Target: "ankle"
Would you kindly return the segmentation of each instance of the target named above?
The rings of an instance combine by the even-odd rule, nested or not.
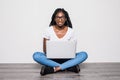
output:
[[[54,67],[54,72],[60,71],[62,69],[58,66]]]

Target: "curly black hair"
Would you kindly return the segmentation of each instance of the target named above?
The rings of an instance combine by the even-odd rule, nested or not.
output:
[[[50,26],[56,25],[55,18],[56,14],[59,12],[63,12],[65,16],[65,18],[68,20],[66,20],[64,25],[69,27],[72,28],[72,25],[68,12],[66,11],[62,8],[57,8],[54,12],[51,18],[52,19],[49,25]]]

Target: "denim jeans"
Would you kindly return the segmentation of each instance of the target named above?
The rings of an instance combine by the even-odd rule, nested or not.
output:
[[[62,59],[64,60],[60,59],[55,59],[51,60],[53,59],[48,59],[44,53],[40,52],[35,52],[33,55],[33,59],[40,64],[52,67],[60,66],[61,70],[64,70],[68,68],[76,65],[81,63],[87,59],[88,57],[87,53],[85,52],[80,52],[76,53],[76,57],[75,58],[67,59]]]

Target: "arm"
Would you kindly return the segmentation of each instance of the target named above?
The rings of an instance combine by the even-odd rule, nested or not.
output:
[[[46,30],[43,34],[43,51],[46,55],[46,41],[49,40],[50,40],[50,28],[46,29]]]
[[[46,55],[46,41],[49,39],[43,38],[43,50]]]

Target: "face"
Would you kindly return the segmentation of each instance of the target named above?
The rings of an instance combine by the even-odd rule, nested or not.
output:
[[[63,27],[65,23],[66,19],[64,13],[62,12],[58,12],[55,17],[55,21],[57,26],[59,27]]]

